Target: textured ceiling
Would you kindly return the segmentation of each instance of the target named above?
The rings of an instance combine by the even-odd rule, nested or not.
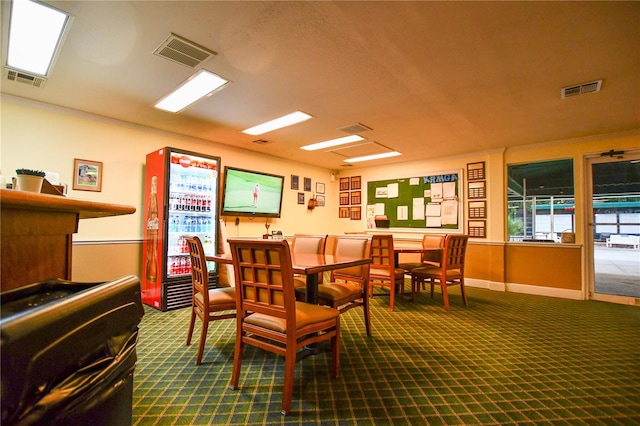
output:
[[[74,22],[51,75],[43,89],[8,81],[3,74],[2,93],[44,102],[338,170],[345,166],[344,159],[353,154],[398,150],[403,156],[364,164],[374,165],[445,156],[640,128],[640,2],[328,2],[50,1],[51,5],[75,15]],[[231,81],[226,87],[176,115],[153,109],[152,104],[196,71],[152,54],[171,32],[219,53],[200,65]],[[299,146],[346,135],[339,128],[358,123],[373,129],[360,134],[370,143],[345,149],[322,152],[305,152]],[[315,117],[308,122],[255,137],[243,134],[241,130],[295,110],[302,110]],[[602,79],[602,91],[561,100],[561,87]],[[3,33],[7,29],[7,8],[3,7]],[[6,51],[6,33],[2,34],[3,64]],[[270,142],[261,146],[251,141],[263,138]]]

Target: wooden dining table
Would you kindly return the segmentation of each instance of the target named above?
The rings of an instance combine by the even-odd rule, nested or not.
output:
[[[358,258],[323,254],[291,253],[292,259],[292,269],[294,274],[306,275],[306,288],[307,302],[317,304],[318,300],[318,274],[323,272],[368,264],[372,262],[372,258]],[[215,254],[217,255],[206,256],[206,260],[229,265],[233,262],[230,254]]]
[[[399,253],[421,253],[428,254],[434,261],[438,261],[440,259],[442,248],[434,247],[424,247],[420,244],[398,244],[394,243],[394,252],[396,268],[399,263]]]

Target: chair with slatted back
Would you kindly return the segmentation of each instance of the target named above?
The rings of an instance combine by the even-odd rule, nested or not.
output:
[[[396,267],[404,270],[405,274],[410,274],[412,270],[419,267],[432,266],[439,266],[441,256],[441,252],[433,250],[435,251],[426,251],[421,254],[419,262],[409,262],[399,263]],[[425,249],[443,249],[446,235],[424,234],[422,241],[422,247]],[[404,290],[402,293],[402,297],[404,297]],[[423,287],[424,289],[424,282]]]
[[[445,243],[442,253],[441,261],[439,266],[425,266],[413,269],[411,272],[412,280],[412,300],[415,300],[415,295],[420,284],[427,282],[431,285],[431,296],[433,299],[435,280],[441,285],[445,309],[449,311],[449,301],[447,287],[454,285],[460,285],[462,299],[465,306],[467,306],[467,299],[465,294],[464,281],[464,268],[468,235],[447,235],[445,239]]]
[[[425,252],[421,254],[421,258],[419,262],[400,262],[395,267],[405,270],[405,273],[409,274],[411,270],[418,267],[439,265],[441,254],[432,250],[431,252]],[[436,248],[443,249],[446,235],[442,235],[424,234],[422,241],[422,247],[426,249]]]
[[[332,307],[343,313],[355,307],[363,307],[365,326],[367,336],[371,336],[369,300],[369,279],[370,263],[362,266],[350,267],[332,271],[330,282],[318,285],[318,303]],[[370,255],[371,236],[357,236],[339,235],[334,237],[335,241],[332,247],[332,254],[336,256],[355,257],[362,258]]]
[[[205,255],[201,241],[197,236],[191,237],[190,235],[186,240],[190,255],[192,276],[192,306],[190,320],[186,345],[190,345],[194,329],[196,316],[202,321],[202,326],[198,350],[197,354],[196,365],[201,364],[207,335],[209,322],[217,320],[233,318],[237,315],[235,313],[236,305],[235,296],[236,292],[234,287],[215,288],[213,289],[209,288],[209,277]]]
[[[332,308],[296,301],[290,249],[287,240],[257,240],[229,239],[236,279],[236,292],[237,328],[232,377],[232,388],[237,390],[244,349],[247,344],[284,356],[285,364],[282,404],[282,414],[286,415],[290,410],[292,398],[297,353],[310,345],[330,340],[332,351],[333,378],[339,375],[340,322],[339,312]]]
[[[378,234],[372,236],[371,245],[371,253],[372,263],[370,267],[369,286],[370,296],[374,295],[373,291],[376,286],[384,287],[389,289],[390,305],[390,309],[394,311],[396,288],[404,290],[404,270],[396,267],[392,234]]]
[[[300,253],[323,254],[325,251],[325,247],[327,235],[294,234],[292,239],[291,250],[292,253]],[[295,276],[295,280],[294,284],[296,288],[306,287],[306,279],[302,276]],[[322,283],[322,273],[318,273],[318,282]],[[300,299],[299,300],[304,301],[304,299]]]

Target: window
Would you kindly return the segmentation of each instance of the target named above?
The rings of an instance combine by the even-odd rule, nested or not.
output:
[[[573,174],[573,160],[569,159],[513,165],[508,165],[508,184],[507,188],[508,210],[508,235],[509,241],[524,241],[559,242],[563,231],[574,231],[575,223],[574,185]]]

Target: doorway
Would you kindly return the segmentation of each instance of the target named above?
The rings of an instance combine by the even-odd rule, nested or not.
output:
[[[589,230],[586,240],[589,260],[589,299],[624,304],[640,304],[640,150],[628,151],[612,151],[587,159],[588,203],[587,209]]]

